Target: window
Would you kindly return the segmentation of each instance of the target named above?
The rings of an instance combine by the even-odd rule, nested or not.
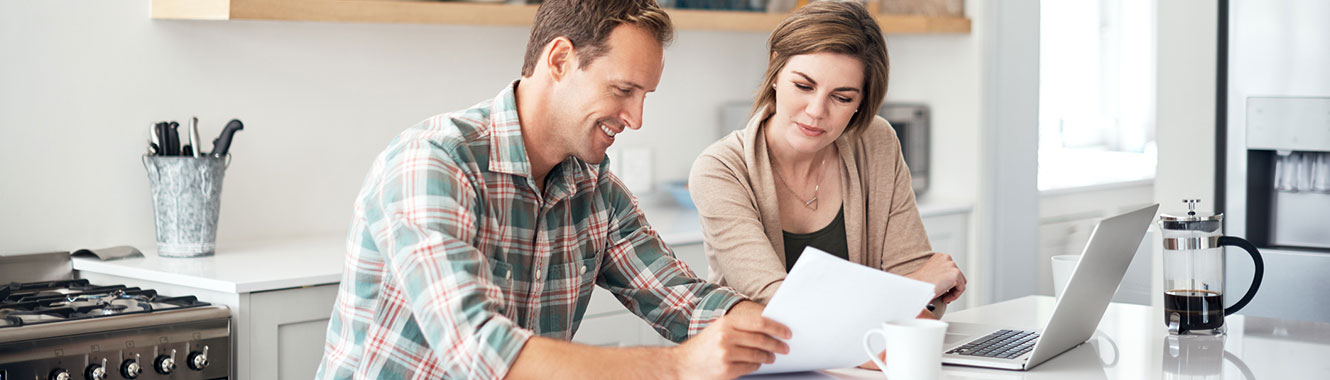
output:
[[[1069,1],[1041,1],[1040,60],[1039,161],[1038,188],[1042,191],[1150,179],[1155,176],[1156,156],[1154,140],[1154,0],[1101,0]]]

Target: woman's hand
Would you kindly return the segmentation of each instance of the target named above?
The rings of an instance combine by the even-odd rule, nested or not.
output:
[[[909,278],[934,284],[934,298],[942,297],[943,301],[949,303],[955,300],[965,291],[967,280],[963,274],[953,261],[950,255],[942,253],[934,253],[922,267],[914,272],[905,276]]]

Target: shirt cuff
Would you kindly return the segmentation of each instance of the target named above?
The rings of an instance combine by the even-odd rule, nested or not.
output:
[[[514,363],[525,344],[533,334],[530,330],[523,329],[515,326],[512,321],[504,317],[497,317],[490,322],[492,330],[483,337],[483,345],[489,349],[484,353],[486,361],[491,363],[493,378],[500,379],[504,378]]]
[[[713,322],[726,314],[738,302],[746,300],[747,299],[731,288],[715,285],[709,285],[713,288],[700,301],[694,309],[690,317],[688,335],[690,337],[699,333]]]

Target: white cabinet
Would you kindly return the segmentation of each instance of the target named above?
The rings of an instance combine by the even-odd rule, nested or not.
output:
[[[969,221],[970,215],[969,210],[961,212],[923,214],[923,222],[932,247],[934,251],[949,254],[957,265],[969,278],[973,278],[973,269],[969,265],[970,257],[968,253],[969,233]],[[948,306],[948,310],[960,310],[972,305],[970,303],[971,297],[969,291]]]
[[[241,359],[249,362],[250,376],[246,378],[313,379],[321,359],[332,309],[338,289],[338,284],[253,293],[249,295],[249,306],[242,309],[248,316],[244,323],[249,325],[247,339],[250,343],[248,354],[242,353]]]
[[[618,304],[608,292],[598,288],[597,291],[609,299],[619,310],[614,312],[596,315],[585,315],[573,339],[574,342],[591,345],[617,347],[634,346],[652,346],[666,344],[667,340],[662,337],[644,321],[636,315],[628,311]]]

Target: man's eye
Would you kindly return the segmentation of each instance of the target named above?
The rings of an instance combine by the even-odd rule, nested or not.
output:
[[[631,89],[621,88],[615,88],[616,92],[621,96],[627,96],[631,94]]]

